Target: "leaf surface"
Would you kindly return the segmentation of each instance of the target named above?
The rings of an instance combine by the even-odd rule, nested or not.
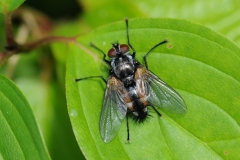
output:
[[[79,37],[78,44],[71,44],[68,51],[66,81],[68,109],[74,132],[80,147],[87,159],[136,159],[239,159],[240,145],[239,141],[240,137],[240,117],[239,113],[240,105],[240,76],[239,72],[240,64],[240,49],[233,43],[224,37],[213,31],[201,25],[184,20],[172,19],[153,19],[140,18],[129,20],[129,31],[131,43],[137,52],[137,59],[142,63],[144,54],[148,52],[151,47],[167,38],[170,42],[160,46],[153,51],[148,57],[149,69],[172,87],[177,90],[184,99],[188,108],[188,112],[184,115],[173,114],[163,110],[159,111],[165,116],[160,119],[150,107],[152,117],[143,124],[138,125],[130,120],[130,134],[131,144],[125,144],[127,136],[125,121],[124,121],[118,134],[113,141],[107,144],[102,141],[99,131],[99,122],[102,103],[106,86],[104,82],[100,79],[94,79],[81,81],[77,83],[72,82],[74,78],[80,78],[89,76],[102,75],[107,79],[109,68],[102,60],[102,54],[92,48],[89,47],[90,41],[107,53],[111,47],[111,43],[117,40],[121,43],[127,43],[126,38],[126,31],[124,21],[104,26],[95,30],[91,33],[85,36]]]
[[[10,12],[14,10],[20,6],[25,0],[0,0],[0,12],[4,12],[2,13],[6,12]]]
[[[0,151],[1,151],[0,155],[1,159],[50,159],[44,143],[43,142],[42,137],[39,131],[35,118],[29,105],[22,93],[19,90],[10,80],[1,75],[0,76],[0,87],[1,85],[0,92],[0,122],[1,126],[0,139],[1,143],[0,144]]]

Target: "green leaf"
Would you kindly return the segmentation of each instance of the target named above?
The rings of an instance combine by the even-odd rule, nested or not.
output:
[[[11,76],[15,83],[20,89],[23,93],[31,107],[36,120],[39,126],[48,151],[52,159],[72,159],[76,158],[81,159],[82,156],[74,135],[72,129],[70,121],[68,114],[67,109],[65,94],[65,82],[63,85],[59,85],[59,80],[60,79],[56,80],[56,67],[45,65],[48,64],[52,64],[52,58],[48,57],[52,54],[45,49],[39,49],[33,51],[27,55],[21,54],[19,58],[16,66],[14,67],[16,68],[12,74],[7,73]],[[44,65],[39,65],[39,58],[45,61]],[[39,77],[40,74],[45,76]],[[67,148],[66,146],[72,146]]]
[[[130,1],[126,0],[117,1],[103,0],[98,2],[94,0],[89,0],[87,1],[81,1],[83,7],[84,5],[84,19],[90,24],[88,25],[97,26],[111,22],[117,21],[127,16],[131,18],[136,17],[153,17],[157,18],[162,17],[181,18],[190,20],[201,23],[225,35],[230,39],[240,44],[240,32],[239,28],[240,24],[239,18],[239,14],[240,0],[228,0],[230,1],[222,0],[205,0],[197,1],[189,0],[181,1],[177,0],[161,1],[161,2],[154,0],[134,0]]]
[[[109,71],[108,67],[102,60],[102,54],[90,47],[88,43],[92,42],[106,53],[111,47],[111,43],[117,40],[121,43],[127,43],[125,25],[124,21],[101,27],[89,34],[79,38],[79,45],[73,44],[69,46],[69,50],[67,62],[66,84],[68,107],[70,117],[76,138],[83,152],[87,159],[131,159],[239,159],[240,145],[240,111],[240,76],[239,72],[240,64],[240,49],[232,42],[215,32],[201,25],[189,21],[173,19],[149,19],[139,18],[129,20],[129,31],[131,43],[137,52],[137,58],[142,64],[143,60],[142,57],[152,47],[159,42],[167,38],[170,42],[160,46],[149,54],[148,59],[149,69],[179,92],[184,99],[188,108],[188,112],[184,115],[173,114],[163,110],[159,111],[165,116],[160,119],[150,107],[152,117],[142,125],[138,125],[130,120],[130,134],[131,144],[125,144],[127,136],[125,121],[123,123],[120,130],[114,140],[108,144],[104,143],[99,132],[99,122],[101,109],[106,85],[99,79],[85,80],[74,84],[73,79],[97,75],[102,75],[107,79]]]
[[[22,77],[17,79],[16,83],[24,94],[28,100],[32,108],[34,114],[41,128],[42,133],[47,147],[50,155],[52,159],[83,159],[83,154],[82,156],[72,130],[71,125],[67,111],[65,95],[60,85],[54,80],[49,81],[42,83],[38,77],[38,79]],[[39,94],[31,94],[34,92]],[[72,146],[67,148],[66,146]]]
[[[0,155],[1,159],[50,159],[40,133],[36,122],[31,109],[28,103],[25,98],[19,90],[11,81],[4,77],[5,76],[0,75],[0,82],[1,86],[0,93],[0,122],[1,126],[0,139],[1,143],[0,144],[0,149],[1,153]]]
[[[10,12],[14,10],[20,6],[25,0],[0,0],[0,12],[6,13],[4,12]]]

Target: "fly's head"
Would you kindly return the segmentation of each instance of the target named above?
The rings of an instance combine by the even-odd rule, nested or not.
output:
[[[119,44],[118,42],[114,42],[113,44],[112,42],[112,47],[108,52],[108,57],[112,58],[119,57],[123,56],[123,55],[129,51],[129,46],[126,44]]]

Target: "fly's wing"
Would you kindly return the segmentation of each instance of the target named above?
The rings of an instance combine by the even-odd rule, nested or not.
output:
[[[187,108],[185,103],[183,99],[176,91],[163,81],[155,75],[148,70],[143,67],[142,67],[138,69],[140,71],[138,71],[141,76],[140,78],[144,81],[144,85],[145,87],[148,91],[148,100],[152,106],[162,107],[164,109],[174,113],[183,114],[187,112]]]
[[[126,115],[127,111],[127,107],[122,97],[121,96],[122,93],[125,89],[121,81],[120,81],[113,76],[109,78],[106,91],[105,92],[105,96],[101,114],[100,123],[100,132],[103,140],[107,143],[111,141],[116,135],[120,128],[122,122]]]

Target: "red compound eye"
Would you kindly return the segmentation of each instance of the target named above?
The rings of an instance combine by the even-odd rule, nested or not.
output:
[[[116,57],[116,52],[112,47],[108,52],[108,57],[112,58],[115,57]]]
[[[121,52],[124,53],[128,52],[129,50],[129,46],[125,44],[121,44],[120,47]]]

